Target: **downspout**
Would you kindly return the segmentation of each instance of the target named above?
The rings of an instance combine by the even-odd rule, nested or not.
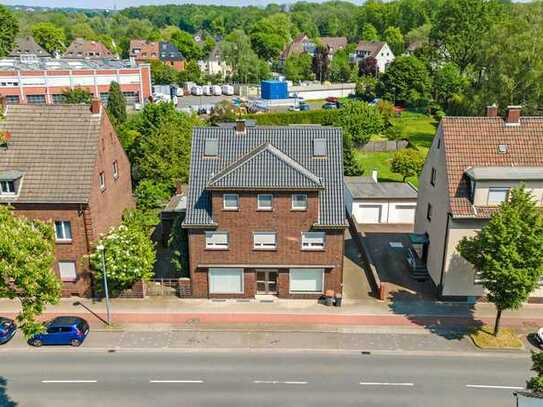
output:
[[[443,291],[443,287],[444,273],[445,268],[446,256],[448,248],[449,226],[449,225],[451,214],[449,214],[451,213],[447,214],[447,220],[444,240],[442,260],[441,271],[440,280],[438,288],[438,297],[441,299]]]

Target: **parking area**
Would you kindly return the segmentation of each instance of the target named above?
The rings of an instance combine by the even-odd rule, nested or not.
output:
[[[381,282],[387,283],[389,292],[407,292],[411,295],[415,295],[423,299],[435,299],[435,289],[430,279],[423,282],[419,282],[411,277],[406,259],[407,250],[412,247],[407,233],[399,232],[394,233],[390,232],[366,232],[362,237],[366,248],[374,264]]]

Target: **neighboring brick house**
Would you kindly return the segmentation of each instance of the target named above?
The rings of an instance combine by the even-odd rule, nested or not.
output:
[[[159,60],[179,71],[183,71],[185,68],[185,58],[181,52],[172,44],[165,41],[155,42],[143,40],[131,40],[130,45],[129,56],[139,63],[155,60]]]
[[[415,225],[416,232],[427,237],[427,242],[422,255],[439,296],[443,298],[472,300],[484,295],[484,291],[472,266],[460,256],[456,249],[459,242],[464,236],[472,236],[484,226],[503,200],[507,199],[510,189],[522,183],[532,192],[538,205],[543,205],[543,117],[521,117],[521,109],[517,106],[509,106],[505,119],[497,116],[497,107],[489,106],[486,117],[446,117],[441,121],[427,158],[420,180]],[[543,299],[543,287],[540,287],[531,297]]]
[[[392,51],[386,42],[380,41],[359,41],[355,53],[351,55],[352,62],[358,63],[369,58],[374,58],[379,72],[381,73],[385,72],[386,68],[394,61],[395,57]]]
[[[330,60],[336,52],[346,47],[348,42],[346,37],[319,37],[316,42],[310,39],[306,34],[302,33],[292,40],[285,48],[279,56],[280,63],[284,63],[288,57],[305,53],[313,56],[317,47],[317,42],[321,45],[328,48]]]
[[[75,38],[72,42],[67,49],[63,55],[63,58],[88,59],[114,59],[115,57],[111,51],[105,46],[101,42],[95,41],[86,40],[81,38]]]
[[[190,274],[194,297],[252,298],[257,294],[272,294],[284,298],[319,298],[327,289],[341,294],[342,284],[345,219],[343,180],[342,141],[340,129],[327,127],[245,127],[244,122],[238,122],[235,128],[195,128],[193,135],[187,213],[183,226],[189,233]]]
[[[86,258],[94,241],[111,227],[119,224],[123,211],[134,206],[131,187],[130,164],[105,110],[97,99],[90,105],[5,105],[4,119],[0,123],[0,131],[9,133],[9,139],[6,145],[0,147],[0,204],[12,204],[17,215],[52,222],[56,233],[56,260],[54,268],[64,283],[63,295],[88,296],[91,292],[90,270]]]

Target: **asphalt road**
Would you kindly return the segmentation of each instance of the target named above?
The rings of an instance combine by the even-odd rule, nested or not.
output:
[[[174,406],[328,406],[437,406],[441,407],[470,405],[480,407],[514,406],[514,388],[522,387],[529,375],[530,362],[528,356],[431,356],[365,355],[358,353],[288,353],[270,348],[270,352],[94,352],[75,349],[41,349],[33,351],[0,354],[0,406],[7,406]]]

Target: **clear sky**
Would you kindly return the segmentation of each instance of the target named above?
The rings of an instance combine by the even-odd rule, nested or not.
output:
[[[165,4],[181,4],[185,3],[202,4],[211,4],[235,6],[247,5],[264,6],[270,3],[286,4],[295,2],[295,0],[278,0],[274,1],[270,0],[183,0],[93,0],[0,0],[0,4],[9,5],[42,6],[43,7],[65,7],[88,8],[107,8],[111,9],[116,6],[119,9],[131,6]],[[307,0],[306,1],[321,2],[324,0]],[[354,0],[353,3],[360,3],[360,0]]]

